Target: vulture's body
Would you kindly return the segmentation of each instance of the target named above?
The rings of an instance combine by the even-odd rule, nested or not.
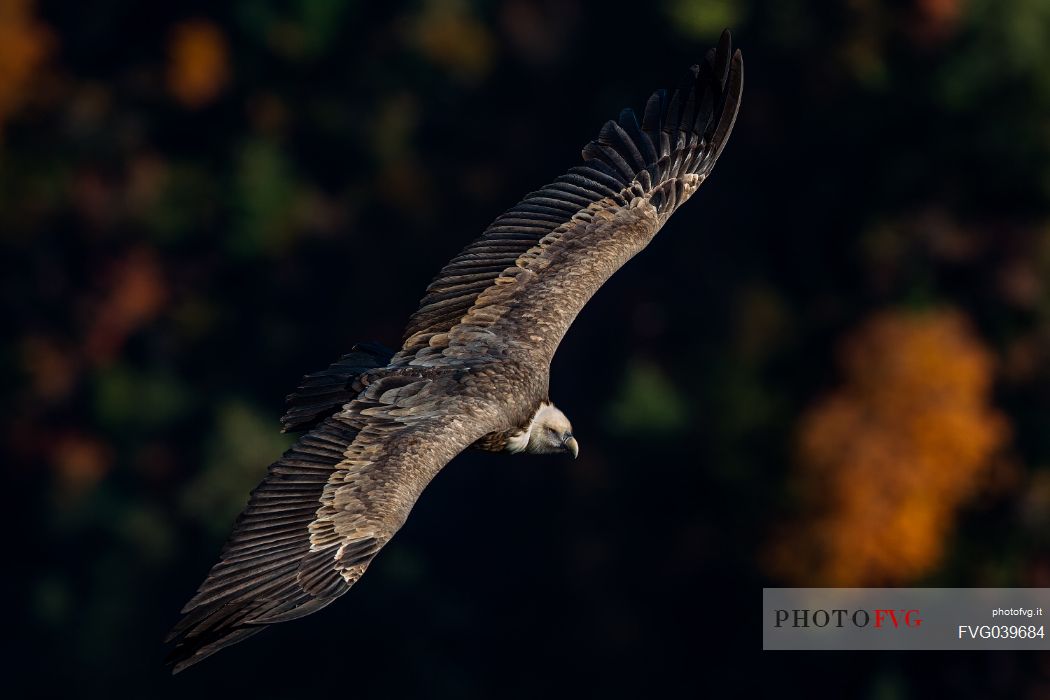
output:
[[[376,554],[400,528],[426,485],[457,454],[470,447],[503,452],[567,452],[575,455],[578,448],[566,418],[548,399],[549,366],[559,343],[582,307],[612,274],[646,246],[670,216],[708,177],[733,127],[743,82],[740,53],[731,54],[728,33],[672,96],[660,90],[649,99],[641,122],[627,109],[583,150],[584,163],[512,207],[444,268],[430,286],[407,327],[402,348],[395,354],[374,345],[362,345],[325,371],[305,377],[282,420],[286,430],[308,430],[273,466],[250,498],[217,562],[171,634],[175,672],[270,625],[304,616],[329,604],[358,580]]]

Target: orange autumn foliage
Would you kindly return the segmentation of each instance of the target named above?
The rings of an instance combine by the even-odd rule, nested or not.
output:
[[[916,0],[916,6],[921,22],[927,31],[942,33],[948,32],[955,28],[962,18],[965,9],[962,0]]]
[[[922,46],[935,46],[944,42],[957,32],[962,22],[966,8],[962,0],[913,0],[913,11],[908,18],[906,29],[916,43]]]
[[[66,491],[73,493],[80,493],[90,488],[103,478],[112,466],[113,458],[112,449],[98,438],[84,434],[72,432],[56,436],[50,447],[52,462],[61,484]]]
[[[116,357],[128,337],[143,325],[156,317],[167,302],[169,293],[162,268],[156,254],[149,248],[137,248],[131,250],[113,264],[106,277],[106,291],[91,307],[89,316],[90,324],[83,342],[83,352],[90,362],[96,365],[108,363]]]
[[[1010,431],[1005,417],[989,405],[994,369],[992,357],[960,313],[949,310],[916,314],[893,312],[879,314],[846,339],[840,350],[845,382],[804,416],[799,431],[799,468],[794,481],[807,512],[776,537],[768,559],[775,574],[800,585],[845,586],[896,584],[914,580],[936,568],[960,507],[980,489],[994,453],[1004,445]]]
[[[423,54],[436,64],[465,79],[475,79],[483,77],[491,68],[495,46],[494,42],[484,24],[474,18],[465,4],[454,0],[447,0],[442,2],[430,2],[417,22],[416,31],[416,43]]]
[[[35,73],[49,53],[53,43],[53,36],[46,26],[40,23],[33,17],[31,0],[0,0],[0,125],[22,105]]]
[[[46,402],[62,400],[70,394],[75,384],[79,370],[77,354],[52,339],[41,335],[30,335],[21,339],[20,345],[22,365],[30,381],[33,397]]]
[[[184,22],[174,28],[169,41],[167,83],[170,93],[187,108],[199,108],[213,101],[225,87],[229,79],[229,49],[224,35],[217,26],[206,20],[197,19]]]

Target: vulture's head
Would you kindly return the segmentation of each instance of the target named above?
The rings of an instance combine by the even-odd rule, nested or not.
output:
[[[520,433],[511,437],[507,446],[508,451],[515,453],[551,454],[570,453],[574,458],[578,456],[579,446],[573,435],[571,424],[563,412],[551,404],[543,403],[537,410],[526,429]]]

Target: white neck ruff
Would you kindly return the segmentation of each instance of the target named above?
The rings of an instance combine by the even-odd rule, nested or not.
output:
[[[508,453],[515,454],[524,452],[527,448],[530,441],[533,428],[544,413],[556,410],[552,404],[546,403],[541,403],[525,429],[509,437],[505,449]]]

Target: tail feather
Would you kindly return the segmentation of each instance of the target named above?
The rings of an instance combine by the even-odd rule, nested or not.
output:
[[[337,411],[361,391],[360,376],[372,369],[384,367],[389,363],[393,351],[377,343],[361,343],[354,346],[352,351],[322,371],[305,375],[296,391],[288,395],[286,411],[281,420],[283,432],[295,432],[309,430]]]

